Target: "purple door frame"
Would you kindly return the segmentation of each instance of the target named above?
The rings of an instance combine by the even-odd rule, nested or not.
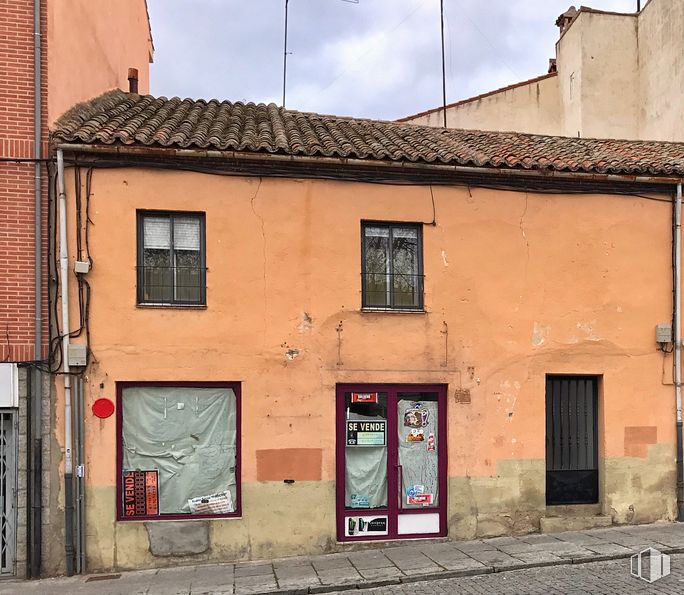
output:
[[[403,539],[432,538],[447,536],[447,504],[448,500],[447,461],[447,392],[448,386],[444,384],[425,385],[421,384],[356,384],[348,383],[336,385],[336,518],[337,538],[338,542],[365,541],[383,541]],[[383,392],[387,394],[387,507],[380,509],[345,509],[345,453],[346,443],[345,392]],[[438,397],[438,480],[439,490],[438,507],[415,509],[401,509],[399,502],[399,492],[398,439],[396,410],[398,401],[397,394],[406,392],[423,392],[436,393]],[[347,516],[388,516],[388,534],[379,536],[345,536],[345,524]],[[398,514],[416,514],[439,513],[440,533],[398,535]]]

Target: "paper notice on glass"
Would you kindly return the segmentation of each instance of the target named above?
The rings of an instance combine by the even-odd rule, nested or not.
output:
[[[188,506],[192,514],[226,514],[234,512],[234,508],[231,493],[228,491],[218,493],[207,496],[193,498],[188,500]]]
[[[346,433],[346,442],[347,446],[384,446],[386,443],[386,420],[368,421],[353,420],[347,422]]]

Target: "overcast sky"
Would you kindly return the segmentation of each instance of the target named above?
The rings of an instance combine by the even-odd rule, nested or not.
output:
[[[394,119],[441,105],[441,58],[439,0],[358,0],[358,5],[349,0],[289,0],[287,108],[323,113],[387,119]],[[151,68],[151,93],[157,95],[282,103],[283,34],[285,0],[148,0],[155,47],[155,61]],[[554,20],[569,7],[570,0],[444,0],[447,86],[448,103],[546,73],[559,33]],[[636,10],[636,0],[583,0],[593,8],[628,12]]]

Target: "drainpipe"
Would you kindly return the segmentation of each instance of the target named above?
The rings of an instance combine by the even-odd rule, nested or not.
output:
[[[682,430],[683,425],[682,420],[681,364],[681,257],[681,226],[682,204],[682,182],[677,185],[675,205],[674,245],[675,259],[675,286],[674,290],[675,312],[675,381],[676,403],[676,448],[677,470],[677,501],[678,521],[684,521],[684,454]]]
[[[42,360],[42,171],[41,167],[42,147],[42,112],[41,5],[40,0],[34,0],[34,160],[34,282],[34,315],[35,319],[34,336],[34,360]],[[35,578],[39,576],[41,567],[42,511],[41,479],[42,475],[42,408],[42,374],[37,367],[33,369],[33,389],[29,398],[32,400],[30,421],[32,442],[29,446],[29,484],[30,488],[29,509],[30,543],[29,576]]]
[[[62,368],[64,383],[65,410],[64,415],[65,463],[64,478],[65,500],[65,550],[67,575],[72,576],[74,572],[74,549],[73,516],[74,511],[73,492],[72,428],[71,391],[71,378],[68,358],[69,346],[69,296],[68,292],[69,264],[67,237],[66,199],[65,189],[63,151],[58,148],[57,155],[57,165],[59,209],[60,257],[60,285],[62,312]]]

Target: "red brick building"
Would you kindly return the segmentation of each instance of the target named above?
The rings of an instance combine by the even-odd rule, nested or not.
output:
[[[128,88],[128,68],[137,69],[141,94],[149,91],[149,64],[154,56],[146,0],[0,0],[0,437],[0,454],[11,455],[0,475],[16,495],[0,511],[0,536],[0,574],[26,574],[30,560],[31,575],[59,566],[59,545],[40,530],[45,521],[38,512],[29,519],[26,513],[37,499],[45,505],[50,497],[50,474],[41,470],[41,460],[47,461],[48,441],[43,442],[44,428],[56,423],[50,416],[51,381],[47,372],[60,363],[51,357],[49,346],[50,318],[48,311],[49,273],[48,227],[55,224],[48,216],[48,181],[51,164],[46,158],[50,124],[72,105],[113,88]],[[51,520],[49,531],[63,531],[56,519]]]
[[[35,124],[36,88],[34,78],[34,8],[32,0],[0,0],[0,95],[0,157],[3,161],[0,172],[0,332],[2,339],[0,346],[0,359],[4,362],[23,362],[43,358],[45,350],[36,354],[35,265],[35,195],[36,167],[32,159],[46,154],[45,149],[37,153],[35,142]],[[41,43],[40,55],[40,133],[43,141],[47,141],[47,43]],[[41,299],[42,306],[40,314],[43,338],[47,336],[47,300]],[[40,28],[43,33],[47,27],[46,0],[41,0]],[[43,204],[47,204],[44,166],[40,166]],[[44,205],[40,223],[43,228],[47,225],[46,209]],[[42,294],[45,293],[46,268],[42,267]],[[47,251],[43,241],[41,253]],[[26,161],[12,162],[13,158]]]

